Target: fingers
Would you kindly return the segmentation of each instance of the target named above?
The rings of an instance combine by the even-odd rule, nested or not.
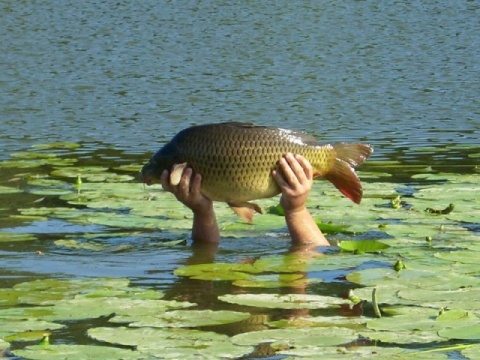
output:
[[[163,170],[161,177],[161,183],[164,190],[174,193],[178,197],[185,197],[189,195],[191,188],[192,177],[193,171],[191,168],[186,168],[183,172],[180,179],[178,185],[172,185],[170,181],[170,174],[168,170]],[[199,184],[197,184],[197,187],[200,188]]]
[[[164,170],[162,173],[161,178],[161,183],[164,190],[171,192],[173,192],[172,187],[170,184],[169,177],[169,172],[168,170]]]
[[[294,188],[300,185],[304,184],[308,184],[312,180],[313,176],[313,169],[310,163],[303,156],[299,155],[294,155],[289,153],[279,160],[279,166],[284,176],[281,176],[277,171],[273,174],[280,186],[289,185]]]
[[[303,169],[303,174],[305,175],[305,179],[310,181],[313,180],[313,168],[310,162],[305,158],[301,155],[296,155],[295,158]]]

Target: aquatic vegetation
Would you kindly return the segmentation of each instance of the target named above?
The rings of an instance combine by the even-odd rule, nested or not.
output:
[[[0,352],[31,359],[82,358],[86,356],[113,358],[149,358],[161,353],[164,358],[192,358],[218,356],[236,358],[263,351],[286,356],[344,356],[376,358],[391,356],[423,359],[446,358],[453,352],[472,358],[480,354],[480,267],[477,254],[480,249],[480,173],[441,172],[424,165],[405,166],[396,162],[369,162],[362,204],[355,207],[327,182],[316,182],[307,204],[318,224],[335,246],[328,249],[303,250],[291,249],[278,197],[259,201],[265,212],[249,224],[237,219],[224,204],[214,204],[224,239],[217,260],[210,255],[196,257],[186,243],[192,220],[192,214],[158,186],[146,190],[135,178],[140,165],[84,166],[69,154],[80,148],[74,144],[58,143],[41,145],[0,162],[0,168],[6,171],[0,190],[1,209],[0,254],[5,271],[20,272],[14,282],[0,288]],[[129,276],[130,272],[148,262],[152,254],[169,254],[164,263],[153,263],[145,272],[145,283],[141,285],[143,275]],[[70,324],[83,324],[88,335],[78,344],[61,340],[69,337]],[[99,277],[94,268],[100,265],[120,270],[117,277]],[[94,265],[87,275],[75,276],[75,266],[83,261]],[[29,260],[39,272],[33,280],[20,273]],[[399,173],[412,182],[384,182]],[[116,261],[131,257],[132,261],[117,265]],[[373,310],[374,303],[379,306],[377,315]]]

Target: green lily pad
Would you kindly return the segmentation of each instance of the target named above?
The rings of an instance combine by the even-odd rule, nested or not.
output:
[[[219,300],[230,303],[255,307],[266,308],[289,309],[313,309],[332,308],[339,307],[340,305],[348,303],[348,300],[329,296],[298,294],[277,295],[279,294],[227,294],[218,297]]]
[[[0,195],[3,194],[9,194],[20,193],[24,191],[17,188],[0,185]]]
[[[376,240],[363,240],[361,241],[343,241],[339,242],[339,246],[341,250],[351,252],[368,253],[372,253],[379,252],[390,247],[390,245],[384,243]]]
[[[34,319],[25,319],[25,320],[10,318],[4,318],[0,323],[0,337],[6,337],[11,336],[18,333],[22,333],[30,331],[42,331],[44,332],[50,330],[60,329],[66,326],[59,324],[42,320]]]
[[[13,351],[14,355],[28,359],[37,360],[62,360],[67,359],[76,360],[92,358],[105,359],[140,359],[144,358],[143,355],[131,350],[104,346],[82,345],[60,345],[36,345],[28,346],[24,349],[16,350]]]
[[[123,322],[128,319],[130,327],[154,327],[163,328],[172,327],[176,328],[187,327],[196,327],[218,325],[238,322],[249,318],[251,314],[247,313],[223,310],[224,311],[200,310],[175,310],[148,316],[137,316],[130,314],[111,319],[114,322]]]
[[[435,256],[442,259],[449,260],[453,262],[458,262],[466,264],[478,264],[479,260],[478,259],[478,254],[469,250],[457,250],[459,251],[455,251],[435,253],[434,256]]]
[[[253,347],[247,346],[238,346],[233,344],[228,336],[212,332],[182,329],[142,328],[128,328],[122,327],[110,328],[104,327],[102,328],[94,328],[88,330],[88,335],[96,340],[110,343],[136,347],[136,349],[146,357],[150,356],[154,358],[160,354],[164,359],[229,358],[239,358],[253,351]]]
[[[35,144],[31,146],[36,149],[76,149],[80,147],[81,147],[81,145],[77,143],[71,142],[53,142],[49,143]]]
[[[83,167],[66,167],[54,170],[51,173],[52,176],[59,177],[76,178],[80,175],[82,178],[92,174],[100,174],[108,172],[108,168],[100,166],[85,166]]]
[[[445,328],[438,331],[438,335],[444,338],[452,339],[471,340],[480,340],[480,325],[478,324],[466,326],[451,328]]]
[[[321,279],[304,278],[306,277],[301,274],[284,274],[274,275],[269,274],[265,275],[259,275],[253,276],[248,279],[242,279],[234,281],[233,285],[240,287],[265,288],[295,287],[302,287],[307,285],[313,283],[321,282]]]
[[[409,290],[403,290],[398,293],[398,296],[405,299],[414,300],[420,302],[426,302],[434,300],[438,301],[439,300],[446,302],[462,302],[463,300],[480,299],[480,288],[461,288],[454,290],[442,291],[436,290],[432,290],[420,288],[416,289],[412,288],[407,289]],[[478,308],[480,311],[480,303]]]
[[[186,266],[181,268],[177,268],[174,272],[175,275],[180,276],[187,276],[199,280],[231,280],[248,279],[251,277],[250,273],[257,273],[261,271],[250,264],[239,264],[214,263],[210,264],[199,264]]]
[[[60,239],[62,240],[58,240],[54,241],[54,244],[58,246],[74,249],[88,250],[91,251],[105,251],[110,248],[109,247],[108,245],[91,242],[81,242],[76,240],[72,240]]]
[[[427,344],[435,342],[439,342],[444,341],[434,330],[428,331],[417,330],[405,331],[398,331],[392,328],[391,331],[359,331],[360,335],[371,340],[377,341],[381,341],[382,343],[399,344],[405,345],[420,344]]]
[[[467,348],[462,350],[461,353],[464,356],[469,359],[476,359],[480,357],[480,345],[471,345]]]
[[[334,359],[377,359],[381,360],[391,358],[397,360],[409,360],[413,358],[417,360],[427,360],[448,359],[448,354],[420,352],[399,347],[363,346],[333,347],[321,347],[309,346],[296,349],[288,350],[282,350],[281,353],[285,355],[293,355],[295,359],[296,357],[311,359],[319,358]]]
[[[233,336],[232,342],[239,345],[257,345],[263,343],[270,343],[271,347],[279,349],[287,349],[291,348],[300,350],[305,347],[316,347],[320,352],[320,348],[324,346],[334,346],[352,342],[358,338],[358,334],[354,330],[338,327],[329,327],[327,328],[317,328],[295,329],[291,328],[285,329],[278,329],[249,332]],[[283,352],[280,350],[279,353]]]
[[[28,151],[25,151],[21,152],[11,153],[11,157],[15,158],[24,159],[41,159],[54,158],[58,156],[56,154],[48,153],[30,152]]]
[[[20,233],[0,232],[0,243],[3,242],[11,242],[30,241],[38,239],[33,235],[31,234]]]
[[[15,342],[24,341],[26,342],[39,341],[43,339],[46,333],[44,330],[38,330],[34,331],[28,331],[16,333],[5,337],[5,341],[6,340],[10,342]]]
[[[10,347],[10,343],[7,342],[2,339],[0,339],[0,350],[6,350]],[[0,354],[2,354],[1,352]]]

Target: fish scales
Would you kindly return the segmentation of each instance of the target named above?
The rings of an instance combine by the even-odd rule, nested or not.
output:
[[[202,192],[212,200],[228,202],[237,201],[246,201],[273,196],[279,193],[280,189],[271,175],[272,170],[276,168],[277,161],[288,152],[303,155],[311,162],[317,172],[322,172],[328,165],[328,156],[331,152],[328,147],[314,147],[306,144],[284,129],[225,126],[220,129],[213,127],[198,127],[193,130],[182,132],[172,140],[176,145],[176,162],[181,163],[187,162],[194,170],[202,175]]]
[[[145,183],[159,182],[163,170],[170,170],[174,164],[187,164],[196,172],[202,175],[202,193],[213,200],[226,202],[233,206],[240,204],[247,206],[247,201],[274,196],[281,191],[270,173],[277,167],[278,160],[288,152],[304,156],[313,166],[315,177],[323,177],[329,180],[343,193],[355,202],[359,202],[362,195],[362,189],[354,168],[365,160],[372,152],[372,148],[367,144],[345,143],[318,145],[316,139],[304,133],[290,130],[240,123],[222,123],[195,126],[182,130],[168,143],[156,153],[142,169],[142,176]]]

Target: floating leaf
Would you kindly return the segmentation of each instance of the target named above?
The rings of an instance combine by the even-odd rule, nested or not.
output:
[[[35,360],[62,360],[66,359],[73,360],[81,360],[90,358],[107,359],[140,359],[144,358],[142,355],[135,351],[124,349],[104,346],[82,345],[60,345],[34,345],[28,346],[24,349],[16,350],[13,351],[14,355],[25,358]]]
[[[0,232],[0,243],[3,242],[12,242],[29,241],[36,240],[35,236],[31,234],[20,233]]]
[[[10,346],[10,344],[2,339],[0,339],[0,350],[3,350],[1,351],[8,349]]]
[[[42,340],[45,336],[45,334],[49,334],[49,332],[45,332],[44,330],[37,330],[35,331],[29,331],[16,333],[5,337],[5,340],[12,342],[25,341],[31,342],[34,341],[38,341]]]
[[[91,242],[80,242],[76,240],[67,240],[61,239],[63,240],[57,240],[53,243],[58,246],[70,248],[74,249],[78,249],[94,251],[104,251],[108,249],[109,247],[108,245]]]
[[[309,284],[316,282],[321,282],[321,279],[316,279],[306,278],[301,274],[288,274],[272,275],[259,275],[253,276],[248,279],[242,279],[234,281],[233,285],[240,287],[265,288],[293,287],[303,287]]]
[[[82,167],[66,167],[55,170],[51,172],[52,176],[60,177],[77,178],[78,175],[87,176],[87,175],[103,173],[107,172],[108,168],[100,166],[86,166]]]
[[[293,309],[316,309],[336,307],[342,304],[348,303],[348,300],[329,296],[298,294],[277,295],[279,294],[228,294],[217,297],[222,301],[235,304],[264,308]]]
[[[81,147],[81,145],[77,143],[71,142],[53,142],[51,143],[35,144],[31,147],[38,149],[76,149],[80,147]]]
[[[200,310],[181,310],[169,311],[162,313],[158,313],[154,315],[146,316],[143,314],[140,316],[135,316],[135,311],[133,308],[132,312],[125,316],[116,319],[112,319],[113,322],[123,322],[128,318],[130,327],[157,327],[161,328],[172,327],[178,328],[183,327],[194,327],[218,325],[238,322],[249,318],[250,314],[241,312],[222,310],[224,311]]]
[[[110,328],[105,327],[101,328],[88,329],[88,335],[97,340],[117,344],[129,346],[135,346],[138,351],[143,354],[144,358],[149,355],[153,358],[161,354],[162,358],[170,359],[203,358],[239,358],[252,352],[253,348],[249,346],[239,346],[232,344],[228,336],[212,332],[181,329],[143,328],[128,328],[122,327]]]
[[[372,253],[379,252],[390,247],[390,245],[384,243],[376,240],[349,241],[343,241],[339,242],[339,246],[341,250],[350,252],[363,253]]]
[[[30,331],[42,331],[53,330],[63,328],[66,326],[60,324],[36,319],[19,319],[4,317],[0,317],[0,337],[6,337],[11,336],[18,333],[22,333]]]
[[[480,340],[480,324],[476,323],[478,324],[461,327],[448,328],[442,329],[438,331],[438,335],[442,337],[450,339],[473,340]]]
[[[257,273],[262,271],[250,264],[235,264],[213,263],[211,264],[205,264],[191,265],[176,269],[173,273],[178,276],[187,276],[199,280],[232,280],[247,279],[251,278],[250,273]]]
[[[480,356],[480,345],[468,345],[468,348],[465,349],[461,351],[461,354],[465,357],[469,359],[478,359]]]
[[[3,194],[9,194],[20,193],[24,191],[16,188],[5,186],[0,185],[0,195]]]
[[[322,346],[332,346],[339,345],[351,342],[358,338],[357,333],[350,329],[335,327],[330,327],[326,328],[316,328],[296,329],[292,328],[284,329],[278,329],[259,331],[255,331],[232,336],[232,342],[239,345],[257,345],[263,343],[270,343],[271,347],[279,349],[297,349],[301,351],[302,348],[309,347],[315,347],[319,352]],[[284,353],[280,350],[279,353]]]

